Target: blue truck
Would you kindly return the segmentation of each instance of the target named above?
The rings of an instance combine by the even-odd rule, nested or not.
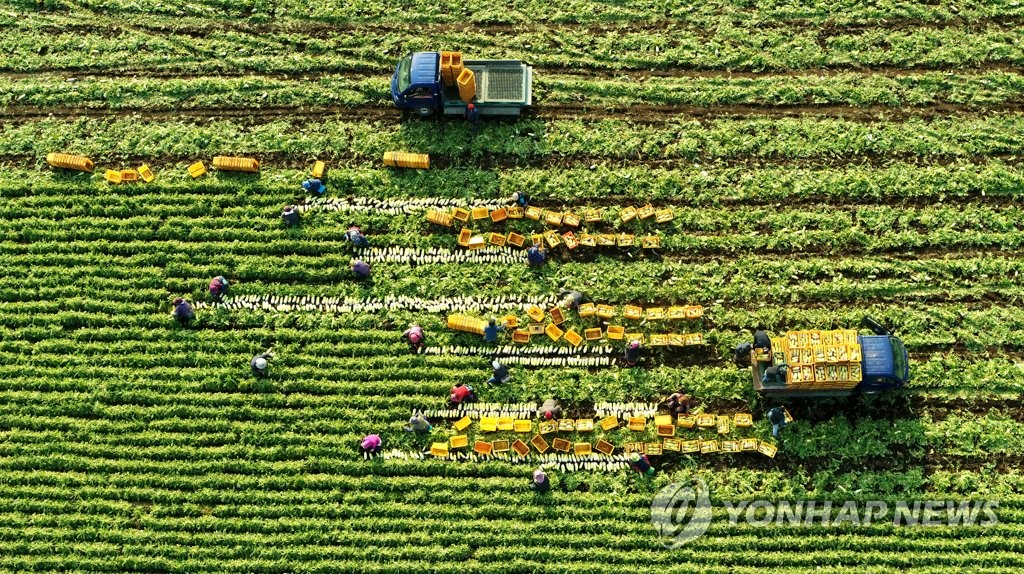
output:
[[[397,108],[410,110],[423,118],[437,114],[450,115],[464,115],[467,105],[460,97],[458,87],[446,85],[442,78],[441,52],[413,52],[398,62],[391,83],[391,96]],[[472,101],[481,116],[519,116],[524,109],[532,105],[532,68],[517,60],[466,60],[461,64],[475,74],[476,94]]]
[[[874,332],[870,335],[859,334],[854,331],[843,331],[857,341],[848,339],[841,345],[809,347],[810,360],[791,361],[802,352],[807,353],[808,347],[790,347],[784,339],[774,339],[767,349],[752,347],[749,351],[749,364],[752,369],[754,389],[768,397],[839,397],[859,393],[876,393],[903,387],[910,379],[908,353],[902,341],[870,317],[865,317],[864,324]],[[786,375],[764,377],[768,368],[786,364]],[[819,364],[814,353],[821,353],[826,359]],[[818,332],[820,337],[827,332]],[[841,350],[844,356],[838,356]]]

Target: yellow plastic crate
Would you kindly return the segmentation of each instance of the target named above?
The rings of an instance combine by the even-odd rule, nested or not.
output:
[[[647,422],[645,417],[630,417],[627,428],[632,431],[644,431],[646,428],[646,422]]]
[[[611,430],[619,426],[619,419],[615,416],[607,416],[600,421],[600,425],[602,429],[606,431]]]
[[[766,442],[761,441],[758,446],[758,452],[770,458],[774,458],[777,452],[777,447]]]
[[[572,443],[567,440],[559,438],[555,438],[552,443],[552,449],[562,452],[569,452],[572,447]]]
[[[561,432],[574,432],[576,429],[576,424],[575,419],[558,419],[558,430]]]
[[[507,208],[508,219],[522,219],[524,216],[524,211],[522,207],[515,206]]]
[[[549,324],[545,329],[545,333],[550,337],[552,341],[557,341],[561,338],[564,333],[557,325]]]
[[[672,415],[656,415],[654,418],[654,424],[657,426],[668,425],[672,425]]]
[[[472,419],[468,416],[464,416],[453,424],[454,429],[460,432],[472,425]]]
[[[549,444],[542,435],[538,434],[531,439],[531,443],[538,451],[538,452],[543,454],[545,452],[550,448]]]
[[[597,245],[597,237],[594,235],[586,233],[581,233],[579,240],[579,244],[586,246],[593,247]]]
[[[518,316],[509,314],[503,317],[503,321],[504,325],[508,328],[515,328],[519,326]]]
[[[677,425],[684,428],[693,428],[696,424],[696,417],[692,415],[679,415],[677,419]]]
[[[534,305],[529,308],[526,312],[529,317],[535,322],[539,322],[543,320],[545,315],[544,311],[540,308]]]
[[[579,217],[573,213],[565,213],[562,218],[562,224],[568,226],[573,227],[577,227],[580,225],[581,221]]]
[[[473,449],[475,453],[483,455],[490,455],[492,451],[492,443],[480,440],[478,440],[474,443],[474,447]]]
[[[641,307],[630,305],[626,305],[624,308],[624,315],[627,319],[638,320],[642,318],[642,314],[643,310]]]
[[[472,213],[467,209],[458,207],[453,210],[453,218],[459,221],[467,223]]]
[[[588,455],[592,453],[592,444],[584,442],[579,442],[574,444],[573,450],[575,455],[579,456]]]
[[[697,416],[696,421],[696,425],[701,428],[708,428],[715,427],[717,423],[717,419],[716,415],[712,414],[702,414]]]
[[[721,443],[721,448],[722,452],[731,453],[740,452],[740,445],[738,440],[723,440]]]
[[[661,307],[652,307],[646,309],[646,318],[649,320],[663,320],[666,316],[665,309]]]
[[[608,339],[619,340],[623,339],[624,333],[625,332],[624,327],[620,326],[615,326],[609,325],[606,332]]]
[[[104,178],[108,181],[115,184],[119,184],[122,180],[122,176],[120,171],[107,169],[104,174]]]
[[[188,167],[188,171],[189,175],[193,178],[197,178],[201,176],[206,173],[206,166],[200,161],[193,164]]]
[[[543,236],[548,245],[548,247],[553,248],[558,247],[562,242],[561,238],[557,233],[551,232],[547,232],[543,234]]]
[[[311,172],[312,177],[317,178],[323,178],[326,170],[325,162],[319,160],[315,161],[313,166]]]
[[[589,432],[594,430],[594,423],[593,419],[576,419],[576,432]]]
[[[650,338],[650,346],[668,346],[669,342],[669,336],[666,334],[652,334]]]
[[[495,440],[492,444],[493,452],[497,453],[506,452],[510,449],[510,444],[508,440]]]
[[[603,332],[601,328],[591,328],[585,330],[584,335],[588,341],[592,341],[601,339]]]
[[[459,93],[461,99],[467,104],[471,103],[476,96],[476,85],[474,72],[468,68],[463,68],[456,78],[456,83]],[[453,64],[452,66],[453,76],[456,68],[453,56]]]
[[[730,418],[727,416],[721,415],[717,417],[716,422],[717,432],[720,434],[727,434],[730,430]]]
[[[610,305],[599,304],[596,309],[596,313],[598,317],[606,319],[614,318],[615,314],[615,307]]]
[[[734,425],[739,428],[743,428],[752,426],[752,416],[749,414],[738,413],[734,415]]]
[[[748,439],[740,439],[740,447],[742,451],[756,451],[758,448],[758,439],[746,438]]]
[[[553,421],[544,421],[539,424],[539,433],[543,435],[544,434],[549,434],[557,431],[557,422]]]
[[[667,309],[667,318],[671,320],[678,320],[686,318],[686,308],[679,306],[672,306]]]
[[[679,452],[684,454],[689,453],[694,453],[700,451],[700,440],[689,440],[687,441],[681,441],[680,448]]]
[[[495,233],[488,233],[488,241],[491,245],[500,246],[504,246],[506,238],[503,234]]]
[[[500,208],[491,212],[490,215],[492,222],[497,223],[505,220],[508,216],[506,208]]]
[[[681,448],[681,440],[672,438],[665,438],[663,441],[663,450],[668,451],[679,452]]]
[[[605,455],[609,456],[613,455],[615,448],[613,444],[603,439],[600,439],[595,446],[595,449],[599,452]]]
[[[622,222],[627,222],[633,220],[637,215],[637,208],[630,206],[621,210],[619,215]]]
[[[651,217],[655,215],[655,211],[654,207],[650,204],[649,204],[637,210],[637,217],[640,219],[646,219]]]
[[[578,334],[575,330],[570,329],[565,332],[564,337],[572,346],[577,347],[583,342],[584,338]]]
[[[700,441],[700,450],[701,454],[713,453],[719,451],[719,446],[718,441],[713,440],[709,441]]]
[[[139,174],[136,170],[132,169],[121,170],[121,182],[137,182],[139,179]]]
[[[452,449],[459,448],[463,448],[468,446],[468,435],[457,435],[450,437],[450,446]]]
[[[146,164],[142,164],[138,169],[138,171],[143,180],[148,183],[155,180],[155,176],[150,167]]]
[[[498,421],[497,417],[480,417],[480,430],[483,432],[494,432],[498,430]]]
[[[523,419],[518,419],[514,421],[513,430],[518,433],[528,432],[532,432],[532,421]]]
[[[675,426],[671,424],[666,424],[664,425],[657,425],[657,436],[662,437],[675,437]]]
[[[554,307],[549,310],[549,314],[554,324],[560,324],[564,322],[565,318],[562,310],[558,307]]]
[[[597,246],[607,247],[616,246],[616,239],[614,234],[597,234]]]
[[[500,431],[514,431],[514,419],[511,417],[499,417],[497,423],[497,429]]]
[[[428,210],[426,216],[427,221],[447,227],[453,227],[454,225],[452,214],[435,210]]]
[[[519,438],[512,444],[512,449],[520,456],[524,457],[529,454],[530,450],[529,446]]]
[[[601,210],[597,209],[589,208],[591,209],[584,209],[582,213],[584,220],[591,223],[596,222],[600,222],[602,218]]]
[[[635,235],[631,234],[620,234],[617,238],[617,245],[620,247],[631,247],[635,245]]]
[[[563,216],[562,213],[553,211],[545,211],[544,219],[546,224],[553,226],[559,226],[562,224],[562,220]]]
[[[512,339],[514,343],[518,343],[522,344],[529,343],[531,335],[529,331],[526,331],[517,329],[513,331],[512,335]]]
[[[595,305],[591,303],[584,303],[578,306],[577,310],[581,318],[582,317],[589,317],[594,315],[596,311]]]
[[[522,247],[525,242],[525,237],[522,235],[514,232],[510,232],[507,237],[507,241],[508,243],[517,247]]]
[[[449,453],[448,443],[444,442],[436,442],[432,444],[430,450],[430,454],[436,457],[447,457]]]
[[[543,214],[543,210],[537,207],[531,207],[526,207],[525,214],[525,218],[533,220],[540,220]]]
[[[490,214],[489,209],[485,207],[480,207],[471,209],[471,215],[472,219],[476,220],[481,219],[485,219],[489,218]]]
[[[685,335],[679,334],[668,334],[668,346],[674,346],[681,347],[686,345],[686,339]]]
[[[674,213],[671,208],[668,208],[657,211],[655,214],[657,223],[664,223],[670,221],[674,218]]]
[[[655,442],[651,443],[645,443],[645,454],[650,455],[659,455],[663,454],[662,446],[661,443]]]

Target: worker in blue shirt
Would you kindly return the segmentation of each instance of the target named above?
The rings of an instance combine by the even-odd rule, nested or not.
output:
[[[297,226],[299,223],[299,214],[293,205],[285,206],[285,207],[282,213],[282,218],[287,226]]]
[[[499,332],[505,329],[505,325],[498,325],[495,319],[491,318],[488,323],[488,324],[484,329],[484,340],[488,343],[496,343]]]
[[[174,299],[173,304],[174,308],[173,309],[172,314],[181,326],[187,326],[194,317],[195,315],[192,306],[184,299],[179,297],[179,298]]]
[[[529,195],[524,192],[519,192],[517,191],[512,194],[511,200],[514,205],[524,209],[528,206],[530,198]]]
[[[775,407],[767,412],[767,417],[772,426],[772,436],[777,437],[780,430],[787,424],[785,418],[785,411],[783,407]]]
[[[312,178],[305,181],[301,184],[304,190],[309,193],[314,193],[321,196],[326,190],[326,186],[320,179]]]
[[[528,264],[532,267],[545,265],[546,260],[546,254],[544,249],[536,241],[527,251]]]

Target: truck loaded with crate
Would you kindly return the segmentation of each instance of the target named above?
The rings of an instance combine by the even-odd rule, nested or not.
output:
[[[468,104],[472,103],[482,116],[519,116],[523,109],[532,105],[532,68],[518,60],[463,60],[460,52],[414,52],[399,61],[391,81],[391,96],[397,108],[410,110],[422,117],[428,117],[438,113],[446,115],[464,115]]]
[[[902,341],[871,318],[865,317],[864,322],[874,333],[870,335],[863,335],[851,329],[824,331],[791,331],[780,337],[770,339],[770,348],[753,348],[750,353],[754,389],[767,396],[780,397],[830,397],[845,396],[857,393],[874,393],[902,387],[909,379],[908,353]],[[765,380],[765,371],[775,365],[786,365],[785,381]]]

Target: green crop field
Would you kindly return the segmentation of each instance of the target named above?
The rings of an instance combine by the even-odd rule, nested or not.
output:
[[[5,0],[0,3],[0,572],[16,572],[512,573],[1013,571],[1024,568],[1024,206],[1024,3],[1006,0],[926,1],[606,0],[398,3],[375,0]],[[909,349],[911,380],[903,389],[880,395],[782,401],[796,419],[774,440],[765,412],[780,403],[755,394],[749,372],[732,364],[732,349],[760,326],[768,331],[856,329],[865,314],[893,327]],[[521,59],[534,68],[534,107],[518,120],[484,120],[476,133],[464,120],[408,117],[392,105],[389,82],[396,62],[409,51],[461,50],[467,58]],[[427,210],[503,206],[515,190],[549,213],[599,211],[601,220],[583,224],[599,233],[636,235],[636,246],[551,248],[546,266],[529,268],[522,250],[507,246],[467,252],[458,231],[426,221]],[[496,348],[445,325],[451,313],[484,318],[549,308],[562,288],[580,289],[595,303],[614,305],[627,334],[701,334],[702,345],[645,347],[640,365],[627,368],[620,339],[585,342],[578,348],[540,334],[518,347],[504,331]],[[753,426],[728,432],[676,428],[679,440],[752,438],[779,449],[774,459],[757,452],[651,455],[652,478],[626,468],[624,446],[658,440],[651,418],[642,432],[627,430],[624,410],[647,410],[681,387],[693,396],[695,414],[752,414]],[[612,442],[613,459],[472,454],[476,439],[529,440],[540,427],[531,407],[556,396],[573,418],[623,415],[620,428],[546,435],[580,443]],[[663,487],[700,480],[707,484],[713,520],[704,535],[672,549],[653,527],[651,505]],[[468,428],[469,445],[442,459],[423,452],[460,434],[446,408],[449,388],[473,384],[480,399],[533,419],[531,434]],[[901,523],[896,506],[920,501],[990,502],[994,520],[960,524]],[[734,512],[752,501],[833,504],[825,519],[797,524]],[[624,307],[702,306],[700,319],[633,321],[621,317]],[[553,227],[527,218],[466,223],[475,234],[540,233]],[[53,169],[44,158],[53,151],[90,156],[95,173]],[[430,154],[429,170],[385,168],[387,150]],[[313,199],[300,186],[316,159],[327,163],[327,194]],[[156,181],[111,185],[103,172],[151,165]],[[217,155],[257,158],[258,174],[217,171],[210,162]],[[885,502],[875,521],[839,521],[839,507]],[[413,321],[426,329],[427,353],[413,356],[399,335]],[[671,221],[621,220],[622,209],[647,206],[672,213]],[[176,296],[196,304],[196,321],[183,328],[169,315]],[[206,286],[218,274],[232,281],[225,305],[212,304]],[[413,411],[425,411],[435,428],[424,436],[402,431]],[[342,237],[352,223],[361,226],[373,246],[358,253]],[[487,385],[495,352],[511,367],[510,383]],[[248,361],[273,346],[269,378],[253,377]],[[372,280],[356,282],[348,266],[355,255],[372,264]],[[364,458],[358,443],[371,432],[383,438],[382,454]],[[536,495],[530,487],[536,467],[548,469],[552,491]],[[286,228],[280,210],[300,204],[303,222]],[[603,326],[572,311],[562,329]],[[198,160],[210,170],[194,180],[186,169]],[[660,238],[656,251],[638,245],[647,236]]]

